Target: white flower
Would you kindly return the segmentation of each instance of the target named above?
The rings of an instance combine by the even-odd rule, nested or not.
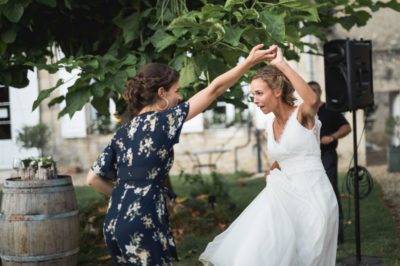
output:
[[[118,263],[127,263],[126,259],[124,257],[120,256],[116,256],[117,258]]]
[[[168,154],[166,149],[160,149],[157,153],[158,156],[163,160],[167,157],[167,153]]]
[[[136,212],[141,208],[141,207],[139,202],[135,202],[133,205],[133,211]]]
[[[144,140],[144,146],[147,147],[151,147],[153,143],[152,139],[150,138],[148,138]]]
[[[156,121],[157,123],[157,117],[155,116],[153,116],[151,120],[150,118],[150,131],[155,131]]]
[[[133,156],[132,148],[129,148],[127,152],[127,154],[128,166],[132,166]]]
[[[143,196],[147,195],[147,194],[150,189],[151,185],[149,185],[143,188]]]
[[[126,253],[129,254],[136,254],[137,248],[137,246],[133,245],[132,241],[130,244],[131,245],[125,245]]]
[[[116,141],[116,143],[120,150],[123,151],[125,150],[125,147],[121,139],[120,139]]]
[[[148,172],[148,177],[146,178],[151,179],[155,179],[158,174],[158,172],[160,169],[161,168],[156,169],[158,168],[154,168],[150,171],[152,172]]]
[[[151,218],[151,217],[144,216],[140,219],[144,222],[143,223],[147,229],[154,227],[153,222]]]
[[[133,257],[130,257],[129,260],[129,262],[136,264],[137,263],[137,259]]]
[[[135,117],[132,121],[128,129],[128,137],[132,140],[134,137],[134,135],[137,130],[137,123],[138,117]]]
[[[176,127],[171,125],[169,129],[169,136],[170,138],[174,137],[176,131]]]
[[[142,264],[144,266],[149,265],[147,264],[148,262],[149,253],[145,250],[142,250],[138,255],[138,257],[139,257]]]

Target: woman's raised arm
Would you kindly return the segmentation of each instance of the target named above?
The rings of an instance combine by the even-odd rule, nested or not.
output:
[[[314,118],[318,111],[320,103],[320,99],[318,95],[314,92],[304,79],[292,68],[284,58],[281,49],[275,45],[270,47],[275,50],[275,57],[269,62],[273,65],[279,69],[289,80],[292,84],[294,88],[299,95],[303,100],[303,104],[301,104],[299,111],[301,115],[301,119],[300,123],[309,128],[311,128],[314,124]]]
[[[259,50],[265,45],[261,44],[254,47],[249,54],[246,60],[236,66],[223,74],[217,77],[204,89],[200,91],[191,97],[188,101],[190,105],[189,113],[186,119],[186,121],[192,118],[203,111],[219,96],[223,93],[237,81],[252,67],[257,64],[273,58],[273,48],[265,50]]]

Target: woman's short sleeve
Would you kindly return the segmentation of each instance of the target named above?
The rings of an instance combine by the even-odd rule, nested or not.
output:
[[[105,179],[112,180],[112,181],[116,179],[116,155],[114,151],[112,145],[112,141],[104,150],[96,160],[91,168],[93,171],[95,173],[101,177]]]
[[[173,145],[179,142],[179,139],[183,124],[184,123],[189,112],[189,104],[188,102],[184,102],[169,109],[161,113],[162,115],[162,121],[163,125],[162,126],[163,130],[167,135],[168,140],[170,140],[170,144]]]

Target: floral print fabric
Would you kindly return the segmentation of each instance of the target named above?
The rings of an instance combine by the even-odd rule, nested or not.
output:
[[[114,135],[111,142],[104,150],[92,167],[93,171],[103,178],[117,182],[110,199],[104,226],[104,234],[107,246],[116,265],[171,265],[171,256],[176,258],[176,251],[175,244],[169,224],[165,198],[165,190],[162,184],[174,161],[173,145],[179,141],[180,132],[189,110],[189,105],[186,101],[163,112],[149,112],[141,114],[119,129]]]

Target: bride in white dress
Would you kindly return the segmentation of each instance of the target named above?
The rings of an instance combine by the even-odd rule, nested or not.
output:
[[[313,265],[324,266],[335,265],[337,244],[338,212],[337,203],[334,192],[321,162],[320,153],[319,134],[321,123],[316,116],[319,105],[319,98],[308,85],[289,65],[283,57],[280,48],[276,47],[276,56],[270,62],[271,66],[267,66],[259,70],[251,80],[251,90],[254,96],[254,103],[261,109],[264,114],[273,113],[267,123],[268,143],[268,151],[276,161],[271,169],[267,174],[267,185],[232,224],[229,228],[214,239],[200,256],[199,260],[205,265],[224,266],[309,266]],[[294,106],[294,89],[303,100],[302,105]]]

